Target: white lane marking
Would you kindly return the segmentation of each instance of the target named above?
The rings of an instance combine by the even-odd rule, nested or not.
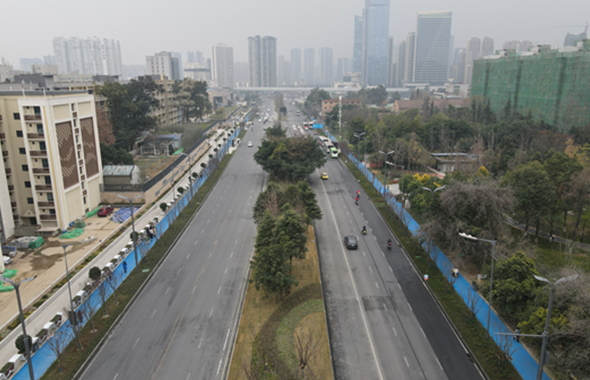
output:
[[[230,255],[230,258],[232,258],[234,253],[233,250]]]
[[[189,253],[188,252],[186,259],[188,259],[189,258],[191,254]]]
[[[189,372],[186,379],[187,380],[190,378],[191,374]]]
[[[209,259],[212,255],[212,251],[209,255]]]
[[[214,310],[214,308],[212,308],[210,312],[209,317],[211,317]]]
[[[441,370],[443,370],[443,368],[440,363],[437,357],[435,357],[436,360]]]
[[[217,294],[220,294],[221,289],[221,285],[218,290]]]
[[[238,240],[237,238],[235,241],[235,244],[237,244]]]
[[[394,327],[392,327],[392,329],[396,337],[397,337],[397,333]]]
[[[215,210],[213,210],[212,213],[213,215],[215,212]]]
[[[369,266],[370,272],[373,273],[373,270],[372,270],[371,266]]]
[[[387,306],[384,302],[383,305],[386,311],[387,310],[388,310]]]
[[[375,242],[377,239],[375,235],[374,235],[373,235]]]
[[[421,331],[424,337],[426,337],[424,330],[421,328]]]
[[[363,250],[363,254],[366,258],[366,254]]]
[[[198,346],[198,349],[200,349],[203,339],[204,338],[201,338]]]
[[[152,319],[157,311],[157,309],[155,309],[152,314],[150,318],[151,319]]]
[[[198,241],[199,240],[195,240],[194,245],[197,245]]]
[[[209,218],[207,221],[207,225],[210,221],[210,220]]]
[[[401,290],[402,288],[400,284],[399,283],[397,284],[399,289]]]
[[[219,372],[221,368],[222,363],[222,359],[220,359],[219,366],[218,365],[217,375],[219,375]]]
[[[385,254],[382,250],[381,252],[384,257],[385,257]]]
[[[223,348],[223,351],[225,351],[229,336],[230,332],[230,329],[228,328],[225,341]]]
[[[119,374],[118,372],[114,377],[113,380],[116,380]]]
[[[170,288],[171,287],[168,287],[165,293],[166,296],[168,292],[169,292]]]
[[[197,287],[195,285],[192,292],[194,295],[194,291],[195,292]]]
[[[393,273],[393,270],[391,266],[389,266],[390,271]]]
[[[202,229],[201,232],[201,234],[204,233],[204,229]],[[195,243],[196,245],[196,242]]]
[[[413,311],[413,310],[410,304],[408,302],[408,305],[411,311]]]
[[[405,355],[404,358],[404,359],[408,368],[410,367],[409,363]]]
[[[375,282],[376,287],[379,289],[379,286],[377,282]]]
[[[224,274],[227,274],[228,268],[226,268]]]
[[[180,268],[177,273],[177,277],[181,271],[182,268]]]
[[[132,348],[132,350],[135,348],[140,339],[141,338],[137,338],[137,339]]]

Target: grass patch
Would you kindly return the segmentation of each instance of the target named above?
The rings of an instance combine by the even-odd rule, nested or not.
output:
[[[248,286],[229,373],[228,380],[248,379],[244,368],[251,370],[255,361],[259,358],[265,358],[272,370],[263,371],[261,379],[293,378],[293,374],[298,370],[294,346],[294,332],[305,327],[321,339],[317,355],[309,365],[318,379],[333,379],[328,337],[322,291],[320,281],[319,265],[313,227],[309,226],[308,231],[308,251],[304,260],[293,260],[293,273],[299,284],[290,295],[280,301],[270,298],[265,299],[252,285]]]
[[[469,316],[469,310],[461,298],[450,285],[443,274],[433,264],[429,265],[426,253],[397,216],[371,184],[353,164],[348,159],[346,165],[355,177],[359,180],[361,185],[400,240],[403,246],[421,274],[428,273],[429,279],[427,284],[433,292],[462,337],[490,379],[499,380],[521,379],[520,375],[512,365],[504,359],[501,351],[492,339],[488,339],[487,330],[474,318]]]
[[[43,376],[41,380],[54,380],[71,379],[83,364],[103,338],[113,323],[156,267],[164,257],[169,248],[197,210],[200,204],[211,190],[228,163],[231,156],[227,155],[221,161],[219,165],[201,187],[190,202],[180,213],[176,220],[140,262],[139,268],[129,275],[104,305],[109,317],[103,319],[103,309],[98,310],[92,320],[97,332],[90,333],[90,322],[83,328],[80,335],[80,341],[84,350],[79,350],[75,342],[70,343],[64,352],[62,359],[63,373],[59,368],[58,362],[54,362]],[[150,269],[144,273],[143,269]]]

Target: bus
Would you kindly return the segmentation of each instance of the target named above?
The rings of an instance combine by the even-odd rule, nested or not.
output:
[[[331,158],[338,158],[338,149],[333,146],[330,149],[330,154]]]

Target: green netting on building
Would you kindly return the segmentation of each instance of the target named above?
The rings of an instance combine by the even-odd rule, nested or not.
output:
[[[581,51],[565,51],[551,50],[547,47],[541,47],[538,54],[528,55],[509,54],[503,57],[479,60],[474,62],[471,95],[489,99],[492,109],[501,116],[509,101],[511,109],[525,115],[529,113],[562,131],[567,131],[574,126],[585,126],[590,124],[590,40],[586,40]]]
[[[34,240],[29,243],[29,247],[30,249],[34,249],[38,248],[45,243],[44,238],[39,236]]]
[[[72,230],[65,233],[60,236],[61,239],[69,239],[77,237],[81,235],[84,231],[84,229],[80,228],[76,228]]]

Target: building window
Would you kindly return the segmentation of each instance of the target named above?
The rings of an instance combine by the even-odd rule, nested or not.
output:
[[[31,182],[29,181],[25,181],[24,184],[25,184],[25,188],[31,188]]]
[[[82,168],[80,165],[79,170],[80,174],[82,174]]]
[[[81,159],[81,155],[80,151],[77,151],[77,155],[78,159]]]
[[[19,149],[19,153],[23,155],[26,154],[26,151],[24,147],[20,147]]]
[[[14,120],[20,120],[20,113],[13,113],[13,116]]]
[[[28,171],[29,170],[28,165],[22,165],[22,170],[24,171]]]
[[[32,197],[28,197],[30,198],[27,198],[27,203],[29,204],[33,204],[34,202],[33,198]]]
[[[77,126],[76,121],[76,119],[73,119],[73,124],[75,128]]]
[[[42,140],[39,144],[39,149],[43,151],[47,150],[46,149],[46,143],[43,141]]]
[[[19,137],[23,137],[23,132],[19,130],[17,131],[16,132],[16,136]]]
[[[86,204],[86,197],[83,197],[83,203]]]
[[[71,104],[71,110],[74,111],[75,111],[75,104]]]
[[[47,193],[47,199],[49,202],[53,202],[54,201],[53,194],[51,193]]]
[[[56,213],[55,209],[49,209],[49,214],[51,215],[55,215]]]
[[[79,142],[79,138],[78,135],[75,136],[76,144],[80,143]]]
[[[36,115],[40,115],[41,113],[40,107],[39,106],[35,106],[34,109],[35,116]]]
[[[44,133],[43,130],[43,125],[41,124],[36,124],[37,129],[37,133],[39,134],[43,134]]]
[[[46,186],[47,185],[51,185],[51,180],[50,176],[44,176]]]
[[[84,189],[84,182],[81,182],[81,188]]]
[[[48,159],[42,159],[42,167],[45,168],[49,168]]]

